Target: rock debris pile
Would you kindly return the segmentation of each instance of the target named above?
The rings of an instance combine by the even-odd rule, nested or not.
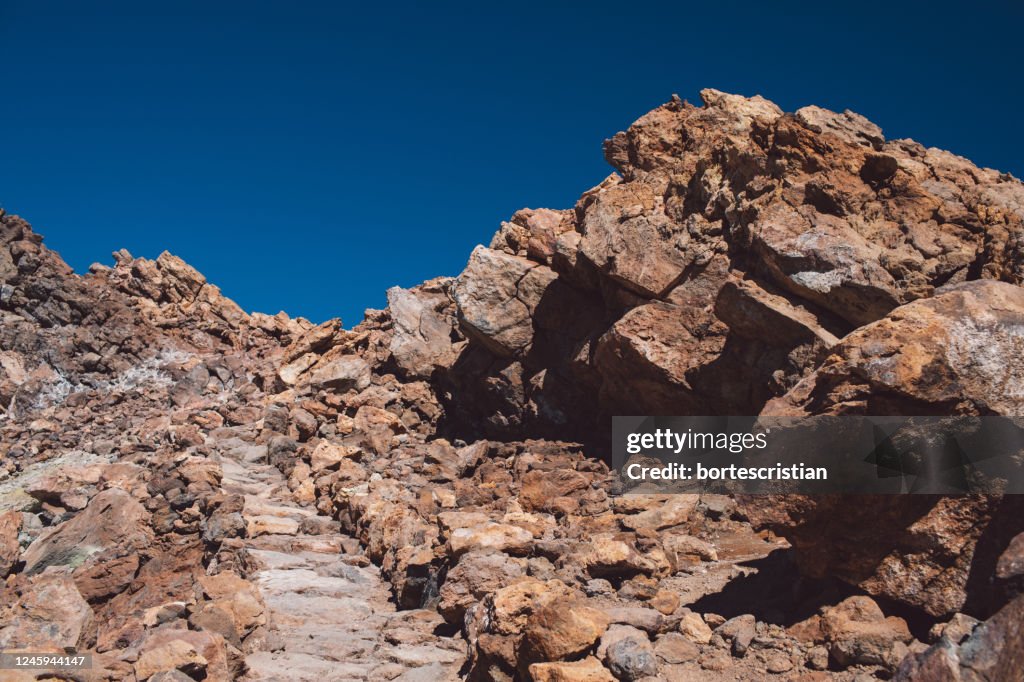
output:
[[[180,259],[165,253],[153,261],[117,252],[114,265],[76,276],[21,218],[0,214],[0,650],[91,652],[94,666],[58,680],[444,680],[570,682],[613,680],[1013,680],[1024,665],[1024,503],[1007,497],[618,495],[619,482],[604,462],[611,414],[765,414],[1022,415],[1024,409],[1024,186],[1016,179],[908,140],[886,141],[878,127],[856,114],[808,107],[787,115],[769,101],[706,90],[699,108],[675,98],[605,143],[606,157],[616,171],[567,210],[523,209],[473,252],[460,276],[387,291],[388,306],[353,327],[244,312]],[[53,679],[53,671],[3,671],[11,679]]]

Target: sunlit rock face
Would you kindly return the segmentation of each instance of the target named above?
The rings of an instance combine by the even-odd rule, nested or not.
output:
[[[767,100],[705,90],[699,107],[674,98],[604,143],[614,173],[567,209],[521,209],[470,254],[460,275],[387,291],[388,304],[353,327],[244,312],[194,269],[168,253],[152,261],[117,252],[113,263],[76,276],[22,219],[0,212],[0,648],[89,651],[97,679],[459,679],[487,680],[764,679],[767,673],[825,679],[863,673],[914,680],[983,670],[994,680],[1020,668],[1019,622],[1024,511],[1013,497],[616,496],[616,478],[603,462],[611,415],[1023,414],[1024,410],[1024,187],[1014,178],[907,140],[890,141],[862,115],[807,107],[789,115]]]

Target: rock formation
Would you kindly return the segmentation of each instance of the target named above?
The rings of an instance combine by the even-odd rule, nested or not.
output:
[[[604,461],[611,414],[827,415],[1021,415],[1024,407],[1024,186],[1016,179],[908,140],[886,141],[878,127],[856,114],[808,107],[787,115],[769,101],[706,90],[699,108],[674,98],[605,143],[606,158],[617,171],[566,210],[522,209],[473,252],[461,275],[387,291],[388,306],[353,327],[243,312],[183,261],[166,253],[152,261],[117,252],[114,263],[77,276],[18,217],[0,213],[0,580],[0,650],[90,652],[94,666],[75,680],[720,680],[885,678],[939,680],[1005,679],[1020,668],[1024,510],[1015,497],[618,495],[619,483]]]

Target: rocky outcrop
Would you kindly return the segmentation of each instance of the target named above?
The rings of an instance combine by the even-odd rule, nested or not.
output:
[[[92,652],[97,680],[226,679],[507,680],[850,679],[858,675],[938,680],[1001,679],[1020,666],[1021,510],[1014,497],[818,496],[620,495],[619,480],[603,461],[610,414],[818,415],[823,414],[1018,415],[1024,406],[1024,297],[1024,187],[1014,178],[907,140],[886,141],[881,130],[857,114],[807,107],[789,115],[767,100],[706,90],[698,107],[674,98],[605,143],[605,155],[616,171],[567,210],[527,209],[513,215],[457,276],[388,291],[388,305],[353,327],[244,312],[180,259],[165,253],[153,261],[118,252],[113,263],[76,276],[21,219],[0,212],[0,647]]]

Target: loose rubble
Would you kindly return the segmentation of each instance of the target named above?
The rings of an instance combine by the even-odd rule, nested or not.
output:
[[[605,143],[615,173],[566,210],[526,209],[513,215],[457,276],[388,291],[388,309],[370,310],[356,327],[243,312],[183,261],[166,253],[153,261],[117,252],[114,263],[76,276],[20,217],[0,215],[0,649],[90,652],[95,666],[74,680],[474,680],[478,681],[1008,679],[1020,669],[1024,515],[1016,498],[619,495],[620,483],[604,462],[611,414],[921,414],[1018,415],[1024,407],[1024,186],[1012,177],[908,140],[886,141],[878,128],[857,114],[807,107],[788,115],[766,100],[706,90],[699,108],[674,98]],[[16,672],[12,679],[45,679],[49,673]]]

